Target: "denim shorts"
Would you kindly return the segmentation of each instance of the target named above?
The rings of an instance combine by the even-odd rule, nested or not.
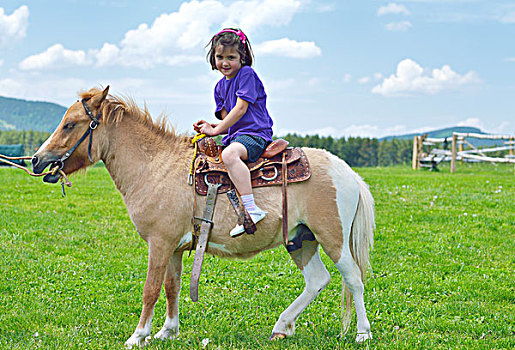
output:
[[[252,163],[256,161],[261,155],[269,144],[269,142],[262,138],[257,136],[247,135],[239,135],[234,138],[230,143],[236,142],[240,143],[247,149],[248,157],[248,162]]]

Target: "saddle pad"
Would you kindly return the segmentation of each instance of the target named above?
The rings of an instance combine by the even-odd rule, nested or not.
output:
[[[234,187],[228,175],[225,165],[217,158],[212,160],[201,154],[195,161],[195,187],[198,194],[203,195],[207,194],[208,183],[221,184],[217,193],[224,193],[234,188]],[[251,181],[252,187],[258,187],[274,185],[281,185],[283,181],[282,164],[282,153],[270,158],[260,158],[255,162],[246,164],[251,172]],[[293,183],[307,180],[311,176],[311,172],[308,160],[304,152],[301,148],[288,148],[283,152],[286,152],[287,174],[287,183]]]

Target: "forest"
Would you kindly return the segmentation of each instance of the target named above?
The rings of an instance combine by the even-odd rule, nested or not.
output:
[[[289,134],[282,137],[290,142],[291,146],[322,148],[338,156],[346,161],[350,166],[359,167],[391,166],[399,164],[409,164],[411,161],[413,144],[412,140],[401,139],[381,140],[374,138],[351,137],[345,138],[321,137],[317,135],[312,135],[302,136],[295,134]],[[46,139],[50,136],[50,132],[32,131],[19,131],[12,130],[8,131],[0,131],[0,144],[23,144],[25,155],[32,155]]]
[[[35,101],[29,101],[18,99],[4,97],[0,96],[0,130],[27,130],[50,131],[55,129],[67,109],[54,103]]]

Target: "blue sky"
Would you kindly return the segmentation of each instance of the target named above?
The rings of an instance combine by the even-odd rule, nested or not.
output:
[[[275,123],[274,131],[278,136],[287,133],[377,137],[412,132],[419,132],[456,125],[477,126],[490,133],[515,134],[515,1],[457,0],[360,1],[270,0],[230,1],[221,0],[159,1],[94,0],[86,1],[26,1],[9,0],[0,2],[0,96],[49,101],[68,106],[76,100],[78,91],[101,85],[110,85],[112,94],[133,97],[141,106],[146,105],[154,116],[164,113],[179,131],[189,131],[193,122],[201,118],[214,121],[212,89],[221,75],[211,70],[205,59],[204,46],[215,33],[225,26],[240,26],[247,34],[255,51],[255,68],[263,81],[268,94],[268,106]]]

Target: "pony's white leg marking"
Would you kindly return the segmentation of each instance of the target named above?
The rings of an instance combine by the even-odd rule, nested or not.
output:
[[[295,322],[301,313],[318,295],[327,285],[330,280],[330,275],[322,262],[317,248],[315,253],[309,261],[303,268],[302,272],[306,283],[304,291],[300,295],[280,316],[273,329],[273,334],[276,333],[283,334],[287,336],[293,335],[295,330]]]
[[[143,328],[136,328],[135,332],[132,334],[130,338],[126,341],[125,346],[128,349],[132,349],[133,346],[137,346],[142,347],[148,344],[148,340],[146,339],[149,335],[150,337],[151,329],[152,317],[150,317],[150,318]]]
[[[356,183],[355,179],[349,179],[348,175],[353,173],[349,167],[350,172],[343,170],[349,166],[333,155],[331,159],[333,166],[328,170],[333,178],[333,182],[336,188],[337,197],[336,201],[343,229],[343,244],[340,259],[335,264],[337,268],[342,275],[346,285],[352,294],[354,300],[357,317],[357,327],[358,333],[356,341],[361,342],[372,338],[370,330],[370,324],[367,318],[364,303],[364,285],[362,280],[360,268],[354,260],[351,253],[349,244],[350,234],[359,199],[359,186],[350,186],[349,183]],[[352,201],[355,201],[355,205],[352,205]]]
[[[162,340],[173,339],[179,334],[179,297],[181,284],[182,264],[182,260],[183,252],[175,252],[172,256],[168,265],[165,280],[165,292],[167,300],[167,309],[165,322],[162,328],[154,337],[154,338]]]
[[[356,341],[361,342],[372,338],[370,327],[370,324],[367,318],[364,302],[364,285],[361,279],[361,273],[359,268],[352,258],[350,250],[348,248],[343,251],[340,259],[336,264],[337,269],[339,270],[343,277],[345,284],[352,294],[354,300],[357,317],[357,336]]]
[[[167,314],[165,322],[162,328],[154,337],[154,338],[162,340],[174,339],[179,333],[179,318],[177,314],[177,317],[171,318],[170,318]]]

